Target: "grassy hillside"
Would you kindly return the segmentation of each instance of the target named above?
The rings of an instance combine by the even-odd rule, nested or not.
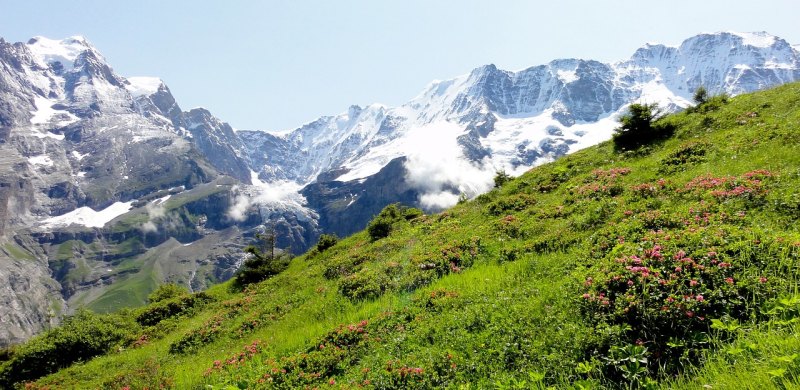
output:
[[[112,322],[117,333],[97,342],[108,354],[62,369],[27,386],[31,388],[434,388],[659,388],[780,389],[800,386],[800,293],[797,286],[800,248],[800,84],[733,98],[727,103],[715,100],[703,107],[663,119],[676,130],[670,139],[632,152],[616,153],[608,142],[535,169],[493,191],[438,215],[419,215],[411,210],[387,209],[372,229],[350,236],[324,252],[314,251],[293,260],[288,270],[239,294],[226,285],[216,286],[202,296],[179,296],[138,310],[75,321],[72,332],[91,325],[98,336]],[[45,351],[57,350],[71,338],[66,334],[44,335],[11,352],[3,366],[3,378],[20,378],[24,367],[46,365]]]

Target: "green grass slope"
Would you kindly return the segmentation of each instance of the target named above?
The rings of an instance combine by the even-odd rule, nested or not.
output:
[[[532,170],[496,190],[436,215],[418,215],[412,211],[389,209],[380,220],[389,235],[375,240],[363,231],[320,253],[316,251],[294,259],[288,270],[241,293],[231,293],[227,284],[214,287],[201,300],[188,295],[113,315],[129,327],[128,335],[105,343],[107,354],[75,364],[61,363],[51,366],[61,370],[27,385],[31,388],[436,388],[653,388],[780,389],[800,386],[800,359],[798,269],[800,261],[800,84],[737,97],[664,118],[677,130],[672,138],[633,152],[616,153],[608,142]],[[10,352],[2,366],[2,378],[10,378],[23,357],[35,355],[55,343],[44,335]]]

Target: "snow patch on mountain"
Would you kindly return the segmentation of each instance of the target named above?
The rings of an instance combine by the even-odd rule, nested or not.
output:
[[[576,73],[575,70],[569,71],[571,70],[566,70],[560,69],[556,71],[557,73],[558,78],[564,83],[569,83],[578,80],[579,78]]]
[[[36,107],[36,111],[31,111],[32,117],[29,122],[34,125],[44,125],[51,124],[56,127],[65,126],[80,120],[76,115],[64,110],[59,110],[52,108],[56,103],[55,101],[45,98],[36,96],[34,99],[34,103]]]
[[[132,208],[133,201],[127,202],[116,202],[102,210],[96,211],[88,207],[81,207],[62,215],[45,219],[41,221],[42,226],[47,228],[64,227],[74,224],[89,227],[94,227],[101,228],[113,219],[126,213]]]
[[[88,153],[84,154],[81,154],[80,152],[73,150],[71,153],[72,156],[78,161],[82,161],[85,157],[89,155]]]
[[[148,96],[156,93],[163,84],[163,81],[157,77],[129,77],[125,79],[129,82],[124,86],[130,93],[132,97]]]
[[[37,156],[33,156],[28,158],[28,162],[32,165],[36,165],[52,167],[54,163],[50,157],[46,155],[39,155]]]
[[[773,45],[776,41],[776,37],[767,33],[768,32],[751,32],[747,33],[737,32],[729,32],[732,34],[741,37],[743,41],[743,44],[750,46],[762,48],[767,48]]]

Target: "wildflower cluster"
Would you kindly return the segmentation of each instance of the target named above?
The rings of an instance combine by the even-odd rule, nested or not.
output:
[[[597,199],[605,197],[616,196],[622,193],[624,189],[618,182],[618,179],[630,173],[632,169],[626,168],[612,168],[607,170],[597,169],[592,172],[592,180],[587,184],[580,186],[576,189],[577,194],[584,198]]]
[[[712,199],[723,200],[735,198],[744,199],[753,199],[763,197],[767,192],[764,183],[765,179],[773,177],[772,172],[765,170],[755,170],[743,174],[738,177],[731,176],[715,177],[711,175],[706,175],[695,178],[686,184],[680,191],[681,192],[699,197],[710,196]]]
[[[622,176],[627,175],[631,173],[631,168],[622,167],[620,168],[611,168],[607,170],[597,169],[592,171],[592,175],[594,179],[603,180],[614,180]]]
[[[642,183],[631,187],[631,191],[636,195],[643,198],[652,197],[656,195],[662,191],[667,188],[668,184],[666,180],[662,179],[658,179],[655,183]]]
[[[767,299],[770,279],[763,274],[751,275],[752,264],[740,264],[736,252],[719,250],[698,244],[700,237],[718,237],[735,240],[731,232],[720,229],[692,227],[677,232],[651,231],[636,243],[621,243],[618,248],[627,255],[618,256],[597,269],[584,280],[580,296],[581,306],[585,315],[598,326],[621,326],[625,331],[620,335],[625,342],[643,344],[654,354],[650,364],[654,367],[669,367],[688,354],[696,357],[706,340],[702,335],[708,332],[710,319],[728,317],[745,320],[752,313],[758,310],[758,305]]]
[[[215,372],[230,369],[238,368],[244,365],[263,350],[259,340],[255,340],[250,344],[245,346],[243,350],[236,354],[225,360],[215,360],[212,366],[204,372],[204,376],[208,376]]]

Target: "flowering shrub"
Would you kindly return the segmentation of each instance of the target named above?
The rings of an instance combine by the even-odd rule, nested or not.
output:
[[[136,321],[143,326],[152,326],[165,319],[191,313],[214,299],[202,292],[193,294],[189,294],[160,300],[143,309],[136,317]]]
[[[771,249],[759,254],[749,253],[750,258],[743,258],[736,246],[725,246],[726,242],[745,242],[753,234],[729,228],[691,226],[687,229],[672,232],[652,231],[636,243],[619,244],[614,258],[603,263],[584,280],[580,297],[583,314],[599,327],[618,327],[622,341],[646,346],[651,356],[649,367],[655,369],[660,367],[674,373],[681,359],[695,359],[699,357],[699,351],[706,346],[710,320],[725,317],[741,320],[748,320],[774,292],[773,282],[776,270],[769,271],[765,263],[772,257]],[[760,269],[773,275],[753,274],[752,269]]]
[[[686,168],[686,165],[694,165],[705,161],[707,152],[710,146],[706,143],[689,143],[669,155],[661,161],[662,166],[658,168],[660,173],[672,173]]]
[[[622,167],[620,168],[611,168],[607,170],[600,169],[596,169],[592,171],[592,175],[594,179],[607,181],[614,180],[622,176],[625,176],[631,173],[631,168]]]
[[[346,277],[342,279],[339,285],[339,292],[343,295],[353,300],[373,299],[383,294],[387,287],[389,281],[386,275],[369,269],[362,269],[362,270]]]
[[[506,215],[495,222],[495,228],[501,233],[511,238],[519,238],[522,234],[522,227],[521,222],[518,218],[513,215]]]
[[[233,368],[237,368],[244,365],[247,361],[251,360],[254,356],[262,351],[261,342],[258,340],[254,340],[251,344],[247,345],[238,353],[225,360],[215,360],[212,366],[204,372],[204,376],[209,376],[214,372]]]
[[[755,170],[744,174],[738,177],[728,176],[720,177],[716,177],[709,175],[700,176],[688,182],[679,192],[692,196],[700,198],[709,198],[717,200],[737,199],[752,200],[763,198],[767,191],[764,184],[765,179],[773,177],[772,172],[765,170]]]
[[[591,199],[599,199],[605,197],[613,197],[621,194],[624,190],[623,186],[618,183],[618,179],[623,176],[628,175],[632,170],[628,168],[611,168],[607,170],[599,169],[592,171],[591,181],[583,185],[576,188],[575,192],[581,197]]]
[[[522,193],[510,196],[504,197],[488,205],[488,210],[490,214],[498,216],[508,212],[519,211],[525,210],[536,203],[536,199],[529,195]]]
[[[655,196],[668,187],[668,183],[664,179],[660,179],[654,183],[644,183],[632,186],[631,189],[634,195],[642,198],[646,198]]]

